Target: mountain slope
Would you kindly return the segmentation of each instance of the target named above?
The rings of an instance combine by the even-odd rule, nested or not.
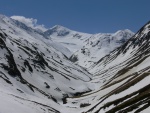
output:
[[[14,19],[14,17],[8,18],[6,16],[2,15],[0,15],[1,19],[5,20],[6,21],[5,23],[9,24],[9,28],[14,28],[12,27],[16,26],[19,32],[22,32],[20,31],[19,30],[20,29],[26,32],[31,35],[31,36],[35,38],[43,41],[56,49],[61,52],[68,57],[70,57],[72,53],[71,52],[68,48],[65,47],[61,44],[57,42],[50,40],[49,37],[47,37],[45,33],[41,30],[37,29],[36,27],[34,28],[30,26],[27,24],[23,23],[17,19]]]
[[[92,35],[92,36],[83,42],[85,43],[84,45],[81,49],[74,53],[70,58],[70,60],[83,67],[87,68],[98,61],[101,58],[110,53],[110,51],[111,51],[125,43],[128,39],[134,35],[134,33],[129,30],[121,30],[114,33],[103,33]],[[74,60],[75,59],[77,60]]]
[[[111,51],[125,43],[128,39],[134,35],[134,34],[132,31],[128,30],[120,30],[115,33],[105,33],[91,34],[83,33],[71,30],[62,26],[58,25],[57,25],[44,32],[45,36],[56,42],[60,43],[71,51],[72,53],[70,60],[81,66],[85,68],[87,68],[91,65],[96,62],[101,58],[107,54]]]
[[[73,53],[78,50],[82,47],[83,47],[84,43],[83,42],[91,36],[91,34],[83,33],[71,30],[62,26],[58,25],[55,26],[48,30],[44,32],[45,35],[54,41],[61,43],[63,46],[67,48]]]
[[[87,82],[93,77],[85,70],[75,65],[69,61],[67,57],[53,47],[49,39],[44,38],[42,34],[35,32],[33,28],[29,28],[22,23],[17,23],[13,20],[5,16],[1,15],[0,18],[0,93],[1,101],[0,112],[11,113],[9,112],[16,113],[24,113],[29,112],[33,113],[52,112],[57,113],[62,112],[67,113],[69,108],[65,107],[65,109],[62,105],[65,101],[65,97],[71,97],[75,95],[79,95],[83,92],[91,91],[93,86]],[[6,107],[8,105],[9,109]]]
[[[69,98],[67,100],[68,104],[72,104],[71,105],[73,108],[74,106],[83,108],[82,111],[88,113],[88,112],[97,113],[129,113],[127,112],[136,113],[148,113],[150,109],[149,107],[150,97],[149,92],[150,92],[149,88],[150,82],[149,83],[150,73],[150,63],[149,65],[150,57],[150,26],[150,22],[149,22],[144,26],[130,39],[124,44],[120,47],[116,49],[106,56],[101,59],[95,64],[89,68],[90,70],[94,75],[94,76],[91,82],[94,83],[99,84],[99,87],[97,87],[97,90],[84,94],[83,95],[79,97]],[[75,105],[70,103],[77,103]]]

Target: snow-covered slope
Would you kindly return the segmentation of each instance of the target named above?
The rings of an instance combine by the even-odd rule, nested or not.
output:
[[[19,23],[5,16],[1,15],[0,18],[0,99],[0,112],[7,113],[45,113],[58,113],[60,112],[69,113],[67,107],[64,108],[61,104],[64,102],[66,97],[71,97],[75,95],[80,95],[80,93],[90,91],[93,85],[87,82],[90,81],[92,77],[87,71],[75,65],[69,61],[67,57],[53,47],[50,40],[46,39],[43,35],[34,31],[34,29],[28,27],[24,24],[19,22]]]
[[[70,58],[70,60],[83,67],[87,68],[98,61],[101,58],[110,53],[110,51],[111,51],[125,43],[126,41],[134,35],[134,33],[129,30],[120,30],[115,33],[101,33],[93,35],[91,37],[84,41],[84,46],[79,50],[73,54]]]
[[[6,18],[4,19],[8,21],[6,22],[11,22],[9,23],[14,24],[9,26],[13,27],[15,26],[25,31],[32,36],[37,39],[39,39],[50,45],[56,49],[61,52],[69,58],[70,57],[72,53],[71,52],[68,48],[65,47],[61,44],[57,42],[53,41],[48,37],[47,36],[42,30],[38,29],[35,27],[33,27],[27,24],[26,22],[22,23],[22,21],[16,18],[16,16],[14,17],[9,18],[5,17],[7,16],[1,15],[1,18]],[[21,16],[17,16],[18,18],[19,17]]]
[[[62,26],[58,25],[55,26],[50,29],[46,31],[45,30],[45,35],[54,41],[55,41],[60,43],[67,48],[73,53],[80,49],[84,46],[84,43],[83,42],[91,36],[91,34],[83,33],[71,30]]]
[[[58,25],[57,25],[48,30],[44,33],[46,37],[48,37],[52,40],[56,42],[60,43],[71,51],[72,53],[70,60],[83,67],[87,68],[95,62],[96,62],[101,58],[107,54],[111,51],[120,46],[124,43],[135,34],[131,31],[127,29],[125,30],[120,30],[115,33],[105,33],[91,34],[83,33],[71,30],[62,26]]]
[[[16,25],[22,29],[23,29],[33,36],[44,41],[52,46],[59,51],[60,51],[64,54],[69,58],[70,56],[70,60],[74,62],[77,61],[76,64],[79,64],[80,66],[88,68],[91,65],[99,59],[107,54],[111,51],[120,46],[124,43],[131,37],[135,34],[131,31],[127,29],[125,30],[120,30],[115,33],[103,33],[93,34],[83,33],[71,30],[62,26],[58,25],[55,26],[49,29],[44,28],[42,29],[46,29],[44,31],[36,28],[40,26],[41,29],[41,25],[36,25],[37,20],[32,18],[31,19],[23,17],[24,16],[12,16],[11,18],[16,20],[13,20],[15,24]],[[37,34],[39,35],[41,36],[37,36]]]
[[[120,47],[116,49],[106,56],[101,59],[95,64],[94,64],[89,68],[90,70],[94,75],[93,79],[89,82],[96,83],[97,85],[97,90],[84,94],[82,96],[74,98],[68,98],[67,100],[67,104],[73,107],[80,107],[82,112],[87,113],[142,113],[149,113],[150,109],[149,105],[150,101],[150,94],[149,96],[150,90],[149,91],[150,84],[150,80],[149,82],[150,76],[150,23],[149,21],[145,26],[140,29],[137,33],[124,44]]]

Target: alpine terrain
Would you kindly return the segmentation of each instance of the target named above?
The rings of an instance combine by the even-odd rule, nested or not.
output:
[[[16,19],[1,15],[0,16],[0,113],[130,113],[149,113],[150,109],[150,80],[150,35],[150,21],[146,24],[135,34],[131,31],[127,29],[125,30],[120,30],[115,33],[104,33],[90,34],[74,31],[59,25],[57,25],[49,29],[42,30],[40,29],[34,28]]]

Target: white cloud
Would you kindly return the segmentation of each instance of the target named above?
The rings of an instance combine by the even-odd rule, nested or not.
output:
[[[43,31],[44,31],[48,30],[43,26],[45,25],[38,25],[37,23],[37,19],[29,18],[27,18],[23,16],[13,16],[9,17],[15,20],[17,20],[21,22],[34,29],[39,29]]]

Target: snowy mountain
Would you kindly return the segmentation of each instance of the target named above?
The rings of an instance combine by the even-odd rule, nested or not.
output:
[[[70,60],[83,67],[87,68],[95,62],[96,62],[101,58],[103,57],[111,51],[125,43],[128,39],[134,35],[135,34],[131,31],[127,29],[125,30],[120,30],[115,33],[105,33],[91,34],[83,33],[71,30],[62,26],[58,25],[57,25],[46,31],[45,32],[45,36],[56,42],[60,43],[71,51],[72,53]]]
[[[7,16],[1,15],[1,18],[6,18],[4,19],[12,22],[10,23],[25,31],[32,36],[43,41],[48,44],[49,44],[59,51],[61,52],[68,57],[70,57],[72,53],[71,52],[68,48],[65,47],[61,44],[57,42],[53,41],[48,37],[47,36],[45,33],[45,31],[43,33],[43,30],[39,29],[39,26],[41,25],[34,27],[33,27],[32,23],[31,25],[27,23],[31,23],[28,18],[27,20],[25,17],[15,16],[14,18],[14,16],[10,18],[5,17]],[[46,27],[45,29],[47,31]],[[22,19],[23,17],[23,21]]]
[[[131,38],[124,44],[118,48],[113,51],[109,54],[102,58],[96,63],[92,65],[89,69],[89,70],[94,76],[90,82],[92,83],[96,83],[97,85],[97,90],[84,94],[83,95],[79,97],[69,98],[67,100],[67,104],[73,107],[81,108],[81,112],[88,113],[143,113],[149,113],[150,109],[149,107],[150,97],[149,93],[150,81],[149,82],[150,76],[150,63],[149,65],[150,57],[150,22],[149,22],[144,26]]]
[[[51,40],[44,39],[43,35],[37,32],[34,32],[35,29],[29,28],[22,23],[19,23],[5,16],[1,15],[0,18],[0,93],[0,99],[1,97],[0,106],[0,112],[7,113],[26,113],[28,112],[33,113],[52,112],[57,113],[62,112],[62,110],[66,113],[64,108],[61,105],[66,97],[71,97],[79,94],[83,92],[91,91],[92,84],[86,83],[91,80],[92,76],[88,72],[69,61],[67,57],[57,50],[51,45]],[[80,83],[80,87],[78,86]]]
[[[84,41],[84,46],[79,50],[74,53],[70,58],[70,60],[83,67],[87,68],[98,61],[101,58],[110,53],[110,51],[111,51],[125,43],[126,41],[134,35],[134,33],[129,30],[120,30],[115,33],[101,33],[93,35],[89,38]]]
[[[149,91],[150,83],[149,81],[150,77],[150,63],[149,65],[150,57],[150,22],[143,26],[135,35],[129,30],[117,31],[116,33],[96,34],[87,34],[74,31],[58,25],[46,31],[38,30],[35,28],[15,19],[10,18],[0,14],[0,113],[130,113],[149,113],[150,109],[149,107],[150,99]],[[70,61],[69,57],[73,51],[77,51],[72,56],[76,55],[73,60],[79,60],[75,63]],[[106,56],[105,57],[102,51],[105,51]],[[90,61],[95,63],[86,63]],[[87,68],[86,70],[80,66]],[[106,47],[109,47],[108,51]]]
[[[30,19],[20,16],[14,16],[10,18],[17,20],[16,23],[17,25],[26,30],[29,29],[28,31],[34,30],[33,32],[36,32],[44,37],[44,38],[52,40],[51,47],[53,44],[53,47],[60,51],[64,54],[69,58],[70,56],[70,60],[74,62],[76,61],[75,59],[79,60],[75,63],[83,67],[87,68],[99,59],[101,58],[117,47],[121,46],[124,43],[131,37],[135,34],[131,31],[127,29],[128,30],[120,30],[115,33],[105,33],[91,34],[83,33],[71,30],[65,27],[59,25],[55,25],[55,26],[49,29],[46,29],[45,27],[45,31],[37,29],[36,25],[35,23],[36,23],[35,19]],[[27,28],[24,26],[28,26]]]
[[[71,30],[62,26],[58,25],[55,26],[48,30],[44,32],[46,36],[50,38],[52,40],[60,43],[65,47],[67,48],[73,53],[80,49],[84,46],[84,41],[90,37],[91,35],[92,34],[83,33]]]

